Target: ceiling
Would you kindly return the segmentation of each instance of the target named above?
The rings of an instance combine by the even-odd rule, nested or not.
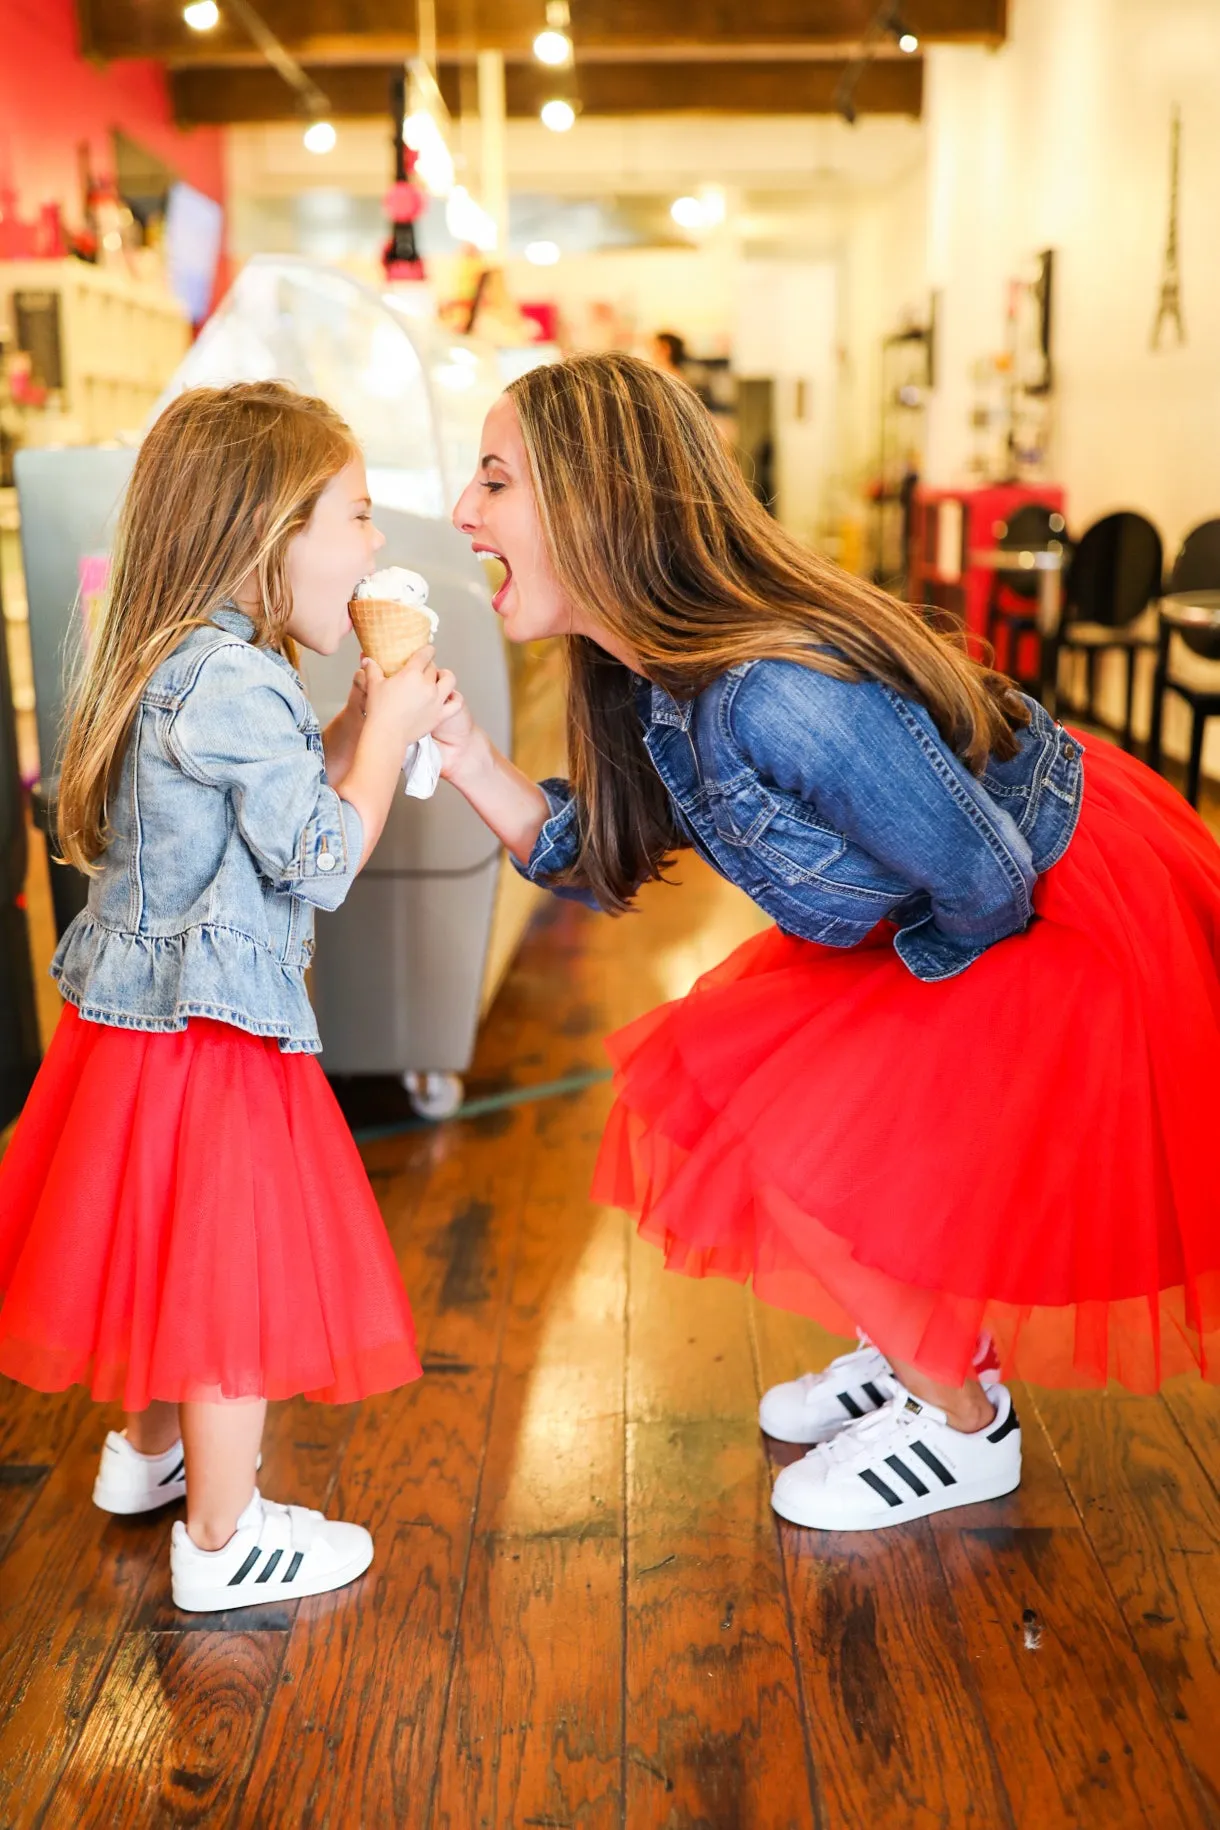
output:
[[[867,39],[870,55],[854,92],[860,114],[920,115],[924,59],[900,53],[890,34],[870,33],[878,0],[570,0],[577,68],[569,79],[585,116],[692,114],[791,115],[833,113],[839,82]],[[181,0],[77,0],[83,52],[101,60],[151,56],[168,66],[175,117],[184,125],[268,122],[297,118],[299,99],[218,0],[222,22],[208,34],[193,33],[182,20]],[[416,35],[402,27],[415,8],[402,0],[255,0],[261,18],[326,97],[334,117],[377,117],[388,113],[390,78],[419,47]],[[509,116],[534,116],[556,80],[531,58],[532,39],[544,24],[545,0],[435,0],[440,85],[457,113],[478,50],[504,51]],[[1006,0],[901,0],[901,22],[926,43],[999,44],[1006,33]]]

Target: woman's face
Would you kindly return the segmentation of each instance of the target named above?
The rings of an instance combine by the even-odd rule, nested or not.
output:
[[[326,485],[318,499],[308,523],[289,543],[287,569],[293,607],[286,631],[305,647],[323,654],[333,653],[351,626],[347,606],[359,581],[373,569],[375,556],[386,540],[374,525],[363,461],[356,457]]]
[[[489,412],[483,430],[479,468],[458,501],[453,514],[454,526],[471,540],[472,551],[499,557],[508,574],[492,600],[509,640],[521,642],[574,633],[592,633],[571,604],[550,565],[528,468],[528,461],[515,408],[509,397],[501,397]]]

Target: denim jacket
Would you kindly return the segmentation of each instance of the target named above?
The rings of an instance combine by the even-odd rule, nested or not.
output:
[[[278,1041],[284,1053],[318,1052],[321,1044],[303,978],[313,950],[314,907],[333,909],[343,901],[358,867],[364,841],[360,816],[327,785],[320,727],[298,675],[284,657],[252,645],[253,624],[241,611],[222,606],[208,627],[192,630],[151,676],[140,701],[107,816],[113,836],[91,883],[87,908],[71,922],[51,969],[64,996],[90,1021],[146,1031],[182,1031],[191,1017],[211,1018]]]
[[[879,682],[848,683],[791,661],[763,660],[735,666],[686,703],[641,680],[635,688],[644,744],[671,798],[677,821],[687,840],[724,876],[744,890],[786,932],[829,946],[854,947],[883,919],[895,924],[894,948],[914,977],[930,982],[955,976],[996,942],[1023,931],[1032,919],[1035,880],[1064,854],[1075,828],[1083,789],[1083,748],[1032,699],[1030,725],[1018,733],[1019,753],[1006,763],[992,759],[981,780],[947,747],[925,709]],[[544,885],[575,862],[580,848],[580,810],[569,783],[555,779],[541,784],[551,810],[522,874]],[[557,890],[595,905],[588,892]]]

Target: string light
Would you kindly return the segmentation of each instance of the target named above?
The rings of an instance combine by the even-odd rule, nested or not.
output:
[[[568,101],[556,98],[547,101],[542,107],[540,117],[544,126],[555,133],[565,133],[573,127],[576,118],[574,109]]]
[[[325,155],[333,150],[337,141],[336,130],[328,120],[312,122],[303,135],[303,144],[310,153],[317,155]]]
[[[553,266],[561,259],[561,251],[557,244],[548,240],[540,240],[528,243],[524,251],[526,260],[535,265],[542,266]]]
[[[187,5],[183,12],[183,19],[189,28],[197,32],[211,31],[218,23],[220,16],[219,9],[214,0],[194,0],[194,3]]]

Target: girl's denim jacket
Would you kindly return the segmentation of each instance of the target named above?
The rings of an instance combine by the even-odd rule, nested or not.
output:
[[[223,606],[208,627],[192,630],[152,675],[140,700],[118,780],[106,809],[112,838],[90,887],[88,906],[65,931],[51,968],[63,994],[87,1020],[144,1031],[182,1031],[190,1018],[210,1018],[277,1041],[284,1053],[319,1052],[321,1042],[303,978],[313,950],[314,908],[334,909],[344,900],[358,867],[364,841],[360,816],[327,785],[320,727],[297,674],[285,658],[252,644],[253,624],[242,612]]]
[[[847,683],[793,661],[761,660],[733,667],[687,703],[642,680],[635,689],[644,742],[688,842],[790,934],[836,947],[854,947],[882,920],[895,923],[894,948],[912,975],[928,983],[959,974],[994,943],[1023,931],[1032,920],[1034,883],[1064,854],[1077,823],[1083,786],[1083,748],[1034,701],[1014,759],[990,762],[980,779],[947,747],[925,709],[879,682]],[[551,811],[522,873],[542,885],[574,863],[579,851],[580,808],[567,781],[542,783]],[[587,891],[556,892],[596,904]]]

